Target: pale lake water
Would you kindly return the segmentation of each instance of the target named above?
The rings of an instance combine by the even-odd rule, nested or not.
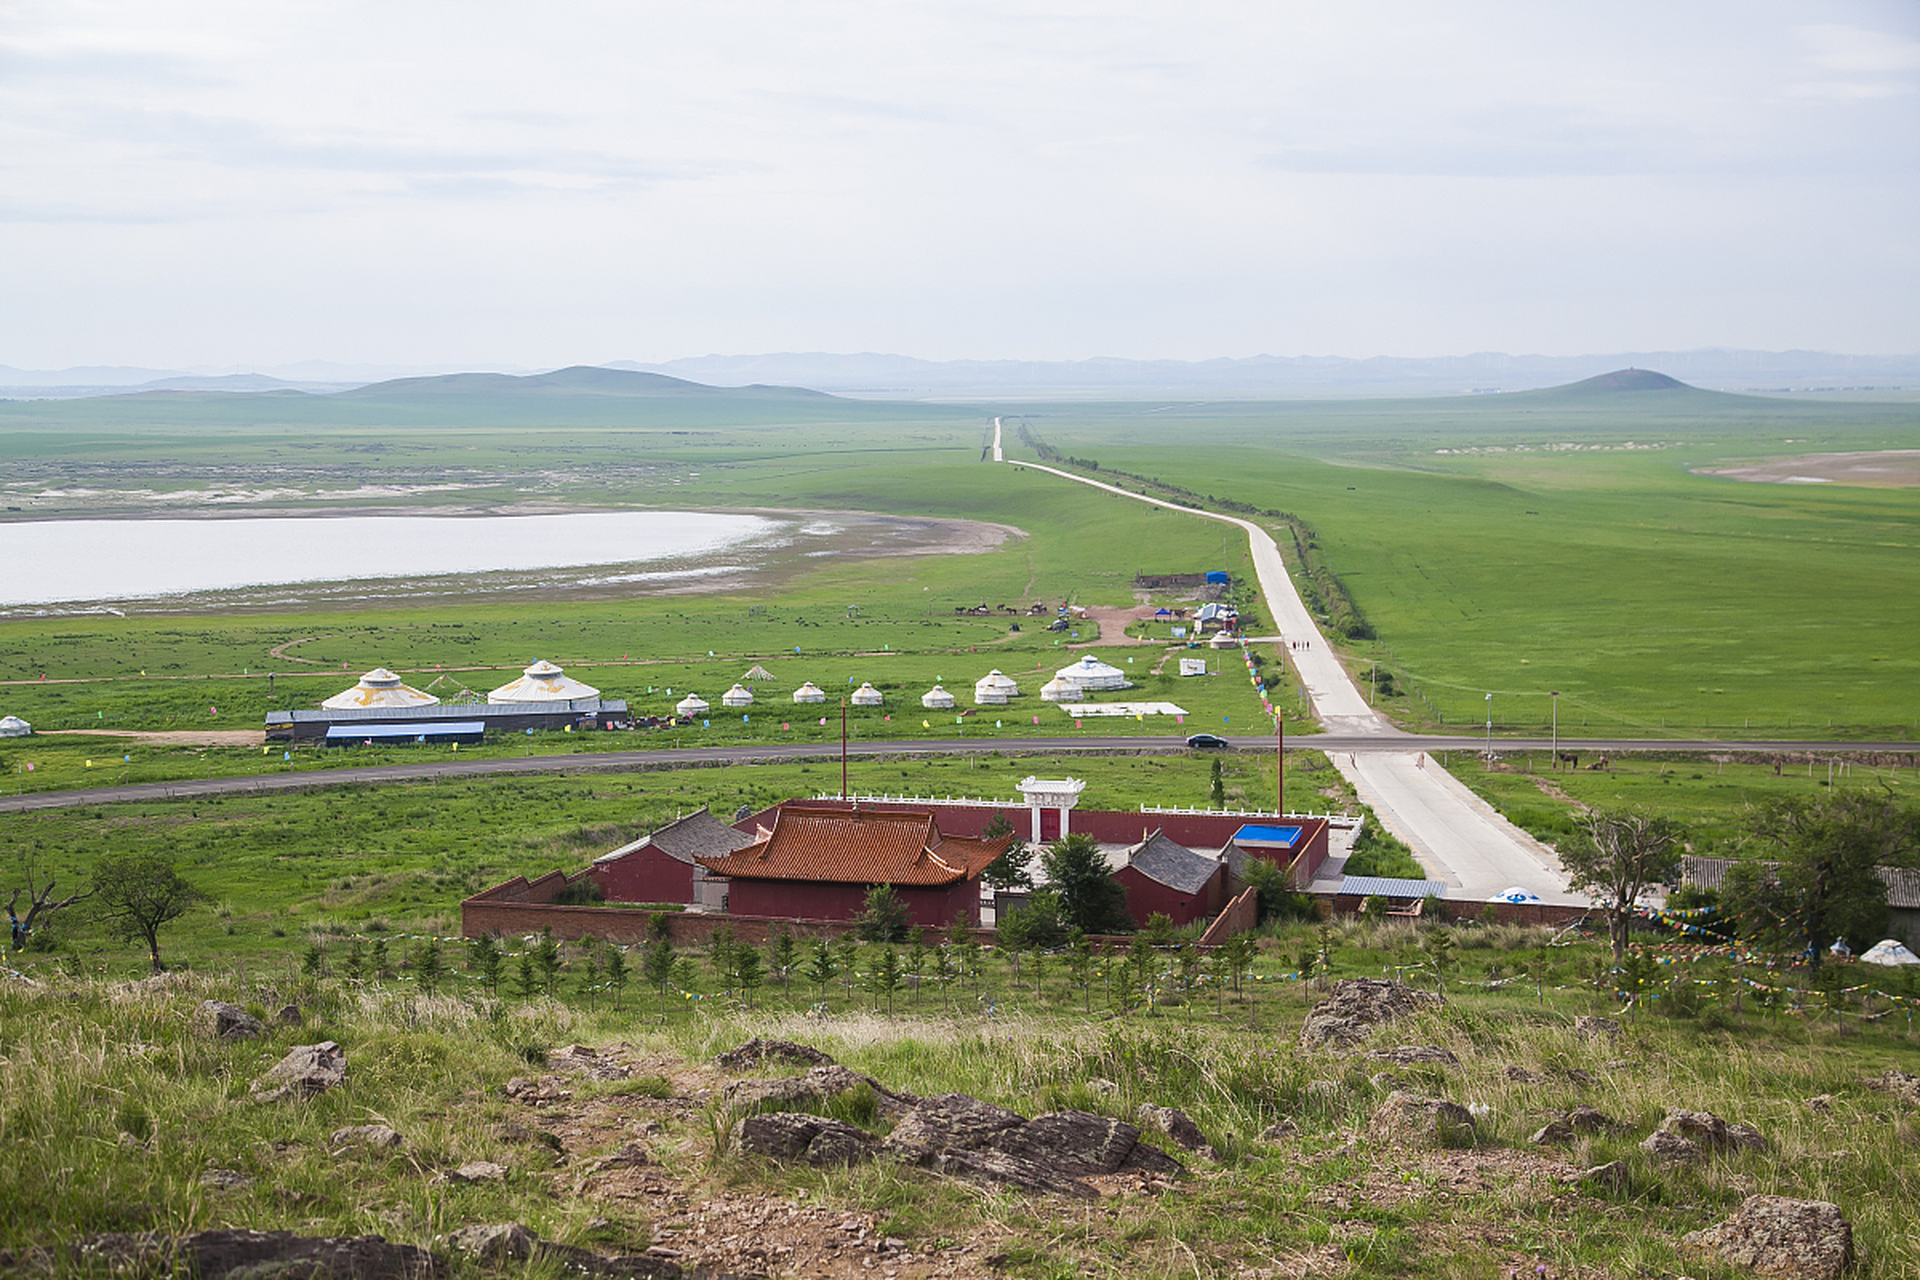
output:
[[[114,601],[285,584],[514,572],[587,566],[660,564],[707,556],[781,532],[786,522],[759,516],[689,512],[644,511],[515,516],[435,517],[426,515],[25,521],[0,522],[0,606]],[[670,575],[639,573],[633,579]]]

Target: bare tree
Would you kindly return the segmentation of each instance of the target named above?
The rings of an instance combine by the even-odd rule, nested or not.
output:
[[[1578,835],[1562,844],[1558,851],[1571,888],[1589,893],[1608,917],[1613,954],[1617,962],[1626,955],[1629,919],[1642,898],[1652,887],[1673,885],[1679,877],[1685,828],[1670,819],[1634,809],[1622,811],[1594,811],[1577,817]]]
[[[27,860],[24,869],[26,887],[15,887],[9,899],[8,912],[10,923],[11,949],[16,952],[24,950],[38,921],[91,896],[93,891],[77,892],[63,899],[53,899],[55,880],[51,877],[42,885],[36,885],[37,871],[33,861]],[[24,918],[17,913],[23,891],[30,902]]]

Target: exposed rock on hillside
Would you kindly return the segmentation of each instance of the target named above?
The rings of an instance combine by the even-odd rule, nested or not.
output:
[[[254,1084],[253,1095],[256,1101],[271,1102],[298,1096],[315,1096],[345,1082],[347,1067],[346,1054],[336,1042],[327,1041],[316,1044],[296,1047]]]
[[[1437,996],[1399,983],[1364,978],[1343,980],[1335,984],[1329,997],[1310,1010],[1297,1041],[1304,1049],[1353,1047],[1362,1042],[1375,1026],[1436,1006],[1440,1003]]]
[[[1748,1198],[1731,1217],[1711,1228],[1689,1234],[1683,1240],[1687,1245],[1712,1250],[1726,1261],[1781,1280],[1838,1280],[1854,1260],[1851,1225],[1833,1203],[1759,1194]]]

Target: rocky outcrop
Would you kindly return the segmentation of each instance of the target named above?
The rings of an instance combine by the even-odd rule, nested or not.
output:
[[[612,1280],[624,1277],[634,1280],[681,1280],[685,1273],[679,1265],[666,1259],[646,1255],[604,1256],[585,1249],[541,1240],[532,1230],[519,1223],[471,1225],[449,1234],[447,1244],[453,1251],[485,1263],[526,1262],[545,1264],[562,1272]]]
[[[1779,1280],[1838,1280],[1854,1260],[1851,1225],[1834,1203],[1757,1194],[1748,1198],[1732,1216],[1715,1226],[1686,1236],[1683,1243],[1696,1248],[1711,1250],[1723,1260]]]
[[[1464,1106],[1445,1099],[1396,1090],[1377,1108],[1373,1118],[1380,1128],[1403,1141],[1426,1146],[1472,1146],[1475,1137],[1472,1114]]]
[[[1142,1125],[1152,1126],[1185,1150],[1202,1155],[1209,1159],[1215,1158],[1214,1149],[1196,1123],[1181,1109],[1144,1104],[1138,1110],[1138,1117]]]
[[[1870,1088],[1888,1093],[1914,1106],[1920,1106],[1920,1077],[1897,1069],[1888,1069],[1879,1077],[1866,1082]]]
[[[1577,1039],[1584,1041],[1592,1041],[1604,1038],[1610,1042],[1618,1039],[1621,1033],[1621,1024],[1615,1019],[1590,1016],[1576,1016],[1574,1023],[1574,1032]]]
[[[257,1102],[271,1102],[293,1097],[313,1097],[345,1082],[347,1071],[347,1056],[336,1042],[326,1041],[316,1044],[297,1047],[288,1053],[253,1086],[253,1096]]]
[[[1744,1150],[1765,1151],[1770,1144],[1753,1126],[1729,1123],[1709,1112],[1674,1110],[1669,1112],[1660,1129],[1674,1133],[1694,1143],[1702,1149],[1719,1152]]]
[[[816,1106],[864,1085],[872,1091],[881,1112],[891,1115],[903,1114],[913,1108],[918,1100],[909,1095],[894,1093],[873,1078],[835,1064],[814,1067],[800,1076],[742,1080],[728,1084],[723,1091],[723,1099],[736,1110],[755,1107],[786,1108]]]
[[[739,1149],[783,1160],[802,1160],[817,1166],[837,1166],[861,1163],[871,1158],[879,1148],[879,1140],[855,1126],[840,1121],[802,1113],[764,1112],[743,1118],[734,1128],[734,1140]]]
[[[631,1078],[631,1069],[603,1052],[581,1044],[570,1044],[550,1054],[548,1064],[552,1069],[582,1076],[594,1081],[610,1081]]]
[[[1698,1158],[1702,1153],[1700,1146],[1688,1139],[1666,1129],[1658,1129],[1639,1144],[1640,1149],[1659,1160],[1670,1163],[1682,1163]]]
[[[302,1280],[436,1280],[449,1274],[448,1262],[434,1253],[413,1246],[388,1243],[382,1236],[340,1237],[302,1237],[288,1231],[209,1230],[174,1239],[158,1233],[115,1233],[82,1237],[61,1251],[74,1270],[105,1268],[121,1273],[164,1274],[174,1270],[202,1280],[253,1280],[274,1276]]]
[[[569,1100],[573,1095],[561,1077],[549,1075],[533,1079],[522,1077],[511,1077],[502,1088],[503,1094],[512,1100],[531,1106],[539,1106],[549,1102]]]
[[[1361,1044],[1374,1027],[1438,1005],[1438,996],[1402,984],[1375,979],[1355,978],[1336,982],[1328,998],[1310,1010],[1297,1041],[1302,1049],[1347,1048]]]
[[[1365,1056],[1367,1060],[1389,1062],[1399,1066],[1428,1065],[1459,1066],[1459,1061],[1455,1055],[1441,1046],[1404,1045],[1369,1051]]]
[[[810,1066],[822,1066],[833,1065],[835,1061],[830,1055],[813,1047],[793,1042],[756,1037],[714,1057],[714,1065],[725,1071],[741,1072],[773,1062]]]
[[[355,1145],[381,1149],[396,1149],[403,1145],[403,1137],[389,1126],[380,1123],[348,1127],[336,1130],[330,1135],[329,1145],[337,1148]]]
[[[509,1172],[506,1167],[490,1161],[472,1161],[441,1174],[439,1180],[456,1185],[501,1182],[505,1181]]]
[[[266,1033],[266,1027],[261,1021],[237,1005],[208,999],[197,1008],[193,1020],[193,1027],[197,1034],[228,1041],[262,1038]]]

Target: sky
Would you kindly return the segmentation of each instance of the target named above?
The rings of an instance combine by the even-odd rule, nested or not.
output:
[[[243,369],[314,360],[476,369],[779,351],[886,351],[932,359],[1548,353],[1733,347],[1882,353],[1920,350],[1920,5],[1909,1],[1311,2],[1125,3],[707,0],[695,3],[12,0],[0,8],[0,363],[28,369],[100,364]]]

